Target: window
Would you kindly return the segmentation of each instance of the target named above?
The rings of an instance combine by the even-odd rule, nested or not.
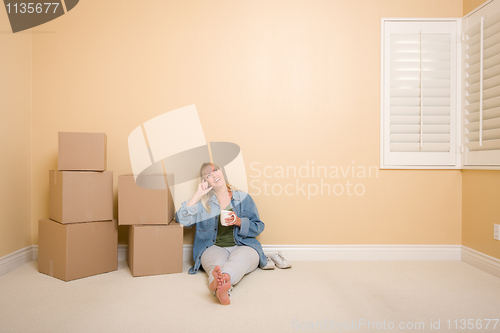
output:
[[[500,0],[491,2],[465,17],[463,21],[462,54],[463,59],[462,70],[463,81],[462,86],[462,163],[464,167],[471,166],[500,166]]]
[[[381,78],[381,168],[442,168],[477,168],[500,169],[500,0],[490,0],[463,18],[451,19],[382,19]]]
[[[457,19],[443,20],[382,20],[382,50],[381,143],[381,168],[457,168],[459,160],[457,157],[458,99],[459,86],[457,77],[458,65],[457,36],[459,35],[460,23]]]

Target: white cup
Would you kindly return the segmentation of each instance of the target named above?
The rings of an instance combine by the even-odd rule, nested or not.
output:
[[[233,217],[233,221],[231,221],[231,223],[235,221],[236,217],[236,215],[230,215],[235,212],[233,212],[228,210],[221,210],[221,224],[224,226],[228,226],[225,219]]]

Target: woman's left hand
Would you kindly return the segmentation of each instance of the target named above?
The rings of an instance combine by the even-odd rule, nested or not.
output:
[[[241,220],[233,211],[230,215],[230,217],[226,218],[226,222],[228,226],[235,225],[241,227]],[[234,222],[231,221],[234,219]]]

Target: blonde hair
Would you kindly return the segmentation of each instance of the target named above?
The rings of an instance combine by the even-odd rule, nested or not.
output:
[[[201,198],[200,200],[203,206],[208,213],[210,213],[211,212],[211,208],[208,204],[208,202],[215,194],[214,190],[212,189]],[[207,162],[203,163],[200,169],[200,177],[203,181],[204,174],[203,172],[204,168],[208,166],[212,166],[213,168],[220,169],[216,164],[210,162]],[[227,182],[227,180],[223,174],[225,180],[226,186],[228,191],[236,191],[237,189],[232,185]]]

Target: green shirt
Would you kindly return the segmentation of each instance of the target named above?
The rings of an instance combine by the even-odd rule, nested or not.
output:
[[[218,228],[216,240],[215,245],[219,246],[220,247],[231,247],[237,245],[234,241],[233,231],[234,227],[233,225],[229,226],[223,226],[221,223],[221,216],[219,213],[218,222]],[[227,210],[232,211],[230,204],[224,209]]]

